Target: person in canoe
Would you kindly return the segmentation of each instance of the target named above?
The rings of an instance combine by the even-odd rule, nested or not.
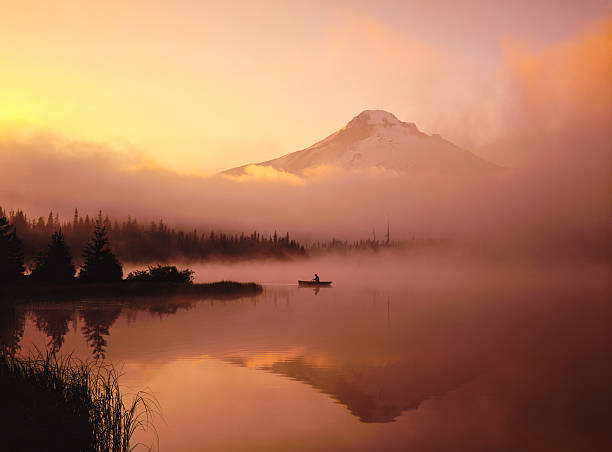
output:
[[[320,278],[319,278],[318,274],[315,273],[314,275],[313,282],[318,283],[320,282]]]

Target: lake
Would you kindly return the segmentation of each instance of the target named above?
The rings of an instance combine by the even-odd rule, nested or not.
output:
[[[95,357],[107,359],[123,371],[121,382],[127,392],[147,388],[161,405],[161,416],[155,419],[161,451],[244,451],[565,450],[605,450],[610,444],[612,354],[609,268],[556,269],[500,264],[495,267],[452,260],[339,258],[296,262],[194,265],[199,280],[238,279],[264,283],[261,295],[233,300],[176,298],[129,303],[123,301],[48,303],[2,308],[2,341],[21,348],[21,353],[50,345],[81,358]],[[324,279],[334,279],[333,288],[297,288],[295,280],[310,278],[315,271]],[[140,434],[138,439],[153,444],[151,434]]]

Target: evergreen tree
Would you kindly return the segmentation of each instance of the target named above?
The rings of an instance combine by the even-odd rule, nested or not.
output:
[[[84,263],[79,272],[79,279],[85,282],[90,282],[99,283],[120,281],[123,275],[122,266],[110,249],[106,229],[99,218],[95,225],[93,236],[86,246],[83,252]]]
[[[54,229],[54,222],[53,213],[54,212],[50,211],[48,217],[46,227],[48,232],[51,233]]]
[[[11,225],[0,210],[0,283],[13,283],[18,281],[22,277],[25,270],[24,266],[24,262],[21,245],[21,241],[16,234],[16,228]]]
[[[64,239],[61,229],[59,232],[54,232],[51,241],[46,250],[37,257],[35,263],[31,276],[33,280],[54,284],[68,282],[73,280],[76,270],[73,264],[69,248]]]

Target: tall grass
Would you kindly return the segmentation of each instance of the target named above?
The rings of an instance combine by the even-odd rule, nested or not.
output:
[[[137,392],[129,404],[125,402],[119,387],[118,374],[112,366],[96,362],[83,362],[70,356],[60,357],[48,352],[22,358],[0,352],[0,426],[2,449],[14,451],[65,451],[124,452],[132,450],[141,444],[132,445],[131,440],[136,430],[151,430],[155,435],[155,430],[150,417],[157,409],[157,402],[145,392]]]

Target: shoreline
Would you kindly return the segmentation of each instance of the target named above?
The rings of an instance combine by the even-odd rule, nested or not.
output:
[[[261,293],[263,289],[261,285],[253,282],[223,281],[207,283],[196,283],[192,284],[182,283],[156,282],[136,282],[124,281],[113,283],[89,284],[77,282],[59,285],[36,285],[27,283],[0,288],[0,301],[25,302],[37,301],[88,300],[126,300],[149,297],[181,296],[207,298],[238,298],[242,296],[253,296]]]

